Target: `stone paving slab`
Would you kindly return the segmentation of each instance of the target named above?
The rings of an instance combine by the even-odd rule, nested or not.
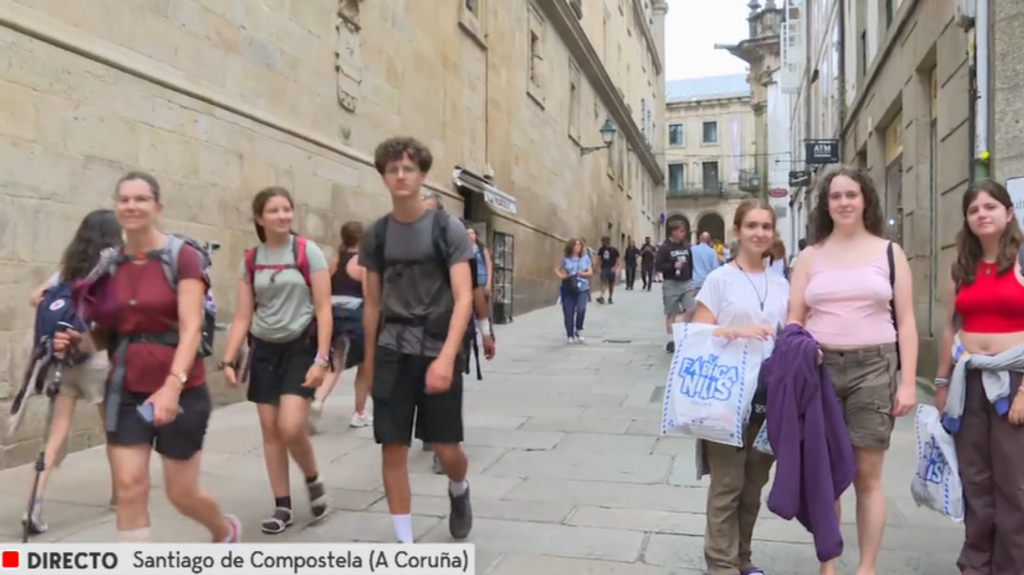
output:
[[[664,351],[659,293],[622,292],[613,306],[594,304],[589,308],[585,346],[567,346],[561,333],[561,311],[550,307],[518,318],[510,325],[496,326],[500,355],[484,368],[484,381],[466,380],[465,422],[476,521],[470,541],[476,544],[478,573],[494,575],[693,575],[703,572],[704,513],[707,481],[694,478],[694,441],[678,437],[658,437],[660,407],[669,357]],[[252,405],[238,404],[216,410],[208,433],[201,482],[229,511],[240,515],[248,542],[391,542],[393,534],[381,485],[379,452],[369,429],[349,429],[352,373],[348,373],[325,409],[322,434],[312,440],[335,507],[327,519],[312,525],[299,471],[291,468],[298,524],[281,536],[262,535],[257,526],[272,504],[262,459],[258,422]],[[954,562],[962,539],[962,529],[932,512],[917,508],[908,494],[915,457],[912,420],[899,420],[883,479],[889,508],[879,574],[910,575],[955,572]],[[45,510],[52,530],[39,541],[108,542],[116,539],[113,514],[107,506],[111,482],[102,447],[69,455],[53,478]],[[818,573],[810,535],[800,525],[777,518],[763,506],[754,546],[757,561],[768,573],[794,575]],[[447,542],[446,478],[430,473],[431,455],[417,448],[409,452],[415,533],[420,542]],[[154,540],[168,542],[203,541],[207,534],[174,511],[163,494],[160,462],[151,461],[151,510]],[[0,541],[17,541],[32,469],[26,466],[0,472]],[[853,490],[843,497],[846,552],[841,561],[843,573],[854,573],[857,557]]]

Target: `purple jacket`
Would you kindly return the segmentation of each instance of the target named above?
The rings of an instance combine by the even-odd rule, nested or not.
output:
[[[761,366],[768,390],[766,418],[769,440],[777,461],[775,477],[768,500],[768,507],[773,513],[787,520],[796,518],[813,536],[818,559],[823,562],[839,557],[844,548],[834,504],[852,483],[855,471],[853,450],[838,401],[826,368],[817,364],[818,342],[799,325],[788,325],[777,338],[772,356]]]

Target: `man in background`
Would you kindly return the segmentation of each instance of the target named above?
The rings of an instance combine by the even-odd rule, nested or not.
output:
[[[692,275],[695,297],[700,290],[705,280],[711,272],[718,268],[721,264],[717,253],[712,245],[712,238],[708,232],[702,232],[699,237],[699,242],[691,248],[693,270]],[[687,322],[691,321],[695,309],[695,305],[693,309],[688,310],[683,320]]]
[[[667,225],[669,237],[659,248],[656,256],[655,267],[663,276],[663,303],[667,338],[666,351],[675,352],[675,344],[673,336],[673,324],[682,319],[686,313],[695,309],[692,257],[691,248],[687,240],[688,231],[682,222],[672,221]]]
[[[654,278],[654,266],[655,256],[657,252],[657,248],[651,242],[650,236],[644,238],[644,243],[640,250],[639,254],[641,263],[641,269],[642,289],[649,291],[651,290]]]
[[[601,281],[600,295],[597,300],[598,303],[605,304],[605,293],[608,293],[607,304],[613,304],[614,287],[616,282],[619,269],[619,265],[620,253],[615,247],[611,246],[611,240],[609,236],[603,236],[601,239],[601,247],[598,249],[597,254],[601,262],[600,283]]]
[[[637,272],[638,260],[640,252],[634,241],[630,238],[625,254],[626,290],[634,290],[634,288]]]

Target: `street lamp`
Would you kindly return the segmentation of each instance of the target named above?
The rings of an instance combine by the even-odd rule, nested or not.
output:
[[[606,119],[599,131],[605,145],[593,147],[585,147],[581,148],[581,157],[593,152],[606,149],[610,147],[614,141],[617,130],[610,119]]]

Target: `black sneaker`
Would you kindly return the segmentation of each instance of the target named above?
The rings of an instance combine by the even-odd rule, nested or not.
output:
[[[671,341],[667,343],[665,348],[667,352],[672,353],[674,353],[675,349],[675,345],[674,341]]]
[[[605,304],[605,298],[603,297],[599,297],[595,300],[600,304]]]
[[[461,496],[453,496],[449,490],[450,507],[449,528],[451,536],[456,540],[463,540],[470,534],[473,522],[472,508],[471,507],[469,486]]]

